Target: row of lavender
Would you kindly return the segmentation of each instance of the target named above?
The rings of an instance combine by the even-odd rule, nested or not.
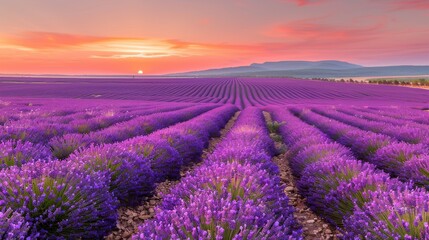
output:
[[[79,148],[84,148],[92,144],[103,144],[119,142],[134,137],[148,134],[152,132],[178,122],[187,120],[200,114],[217,107],[216,105],[205,105],[186,108],[175,106],[173,104],[169,104],[174,106],[165,108],[157,109],[151,111],[142,116],[136,117],[128,121],[120,122],[110,127],[97,131],[86,134],[66,134],[62,136],[51,139],[49,144],[52,149],[53,154],[60,159],[65,158],[74,151]]]
[[[80,132],[84,133],[108,127],[119,122],[131,119],[137,116],[158,112],[164,108],[158,109],[146,107],[141,107],[127,108],[123,107],[119,108],[108,106],[107,107],[85,108],[86,109],[76,108],[70,108],[67,110],[62,110],[46,108],[41,109],[37,108],[31,110],[29,114],[24,114],[18,119],[13,120],[9,119],[4,125],[0,127],[0,140],[4,141],[11,140],[45,144],[49,142],[52,137],[57,137],[70,132]],[[19,110],[13,107],[12,110]]]
[[[429,114],[421,110],[414,110],[410,113],[408,109],[405,109],[405,113],[401,113],[404,118],[396,118],[391,116],[383,115],[382,112],[372,112],[367,108],[360,107],[348,108],[344,108],[340,107],[335,109],[339,111],[349,115],[354,116],[368,120],[373,121],[382,122],[399,126],[410,125],[413,127],[419,127],[427,129],[429,122]],[[393,111],[396,111],[401,112],[397,109],[393,109]],[[405,114],[413,114],[413,116],[409,116]],[[420,120],[427,119],[427,122]]]
[[[420,110],[422,109],[415,109],[399,107],[368,107],[366,108],[360,108],[360,111],[372,113],[374,113],[380,116],[385,116],[397,119],[405,119],[424,124],[429,124],[429,121],[428,114]]]
[[[51,138],[61,136],[68,133],[87,133],[109,127],[117,123],[130,120],[141,115],[145,115],[159,112],[175,110],[186,107],[178,105],[172,107],[164,105],[157,108],[150,107],[124,110],[107,107],[99,109],[86,109],[72,114],[57,116],[53,116],[49,114],[45,117],[40,117],[32,118],[24,117],[14,121],[10,121],[4,124],[0,129],[0,140],[6,140],[11,139],[16,140],[29,141],[33,143],[48,143]]]
[[[44,104],[36,104],[36,107],[32,103],[28,101],[25,103],[19,102],[15,100],[11,101],[4,100],[0,99],[0,110],[2,114],[0,116],[0,126],[12,121],[16,121],[20,119],[27,118],[42,118],[50,116],[51,117],[60,116],[64,116],[69,115],[75,113],[77,108],[64,109],[64,108],[53,107],[52,105]],[[82,108],[90,108],[86,106]]]
[[[0,125],[7,125],[17,121],[33,120],[37,122],[45,121],[46,122],[54,122],[67,123],[81,118],[88,119],[94,117],[98,117],[103,114],[120,113],[124,113],[135,110],[148,108],[154,105],[147,102],[141,102],[137,105],[134,103],[129,105],[124,103],[120,104],[112,104],[112,102],[103,102],[102,104],[98,105],[90,101],[73,102],[56,99],[52,102],[40,100],[36,103],[32,103],[28,100],[24,104],[22,100],[15,99],[12,101],[0,101],[0,109],[1,113],[0,121]]]
[[[339,121],[347,124],[365,130],[383,134],[391,137],[400,141],[407,142],[413,144],[420,144],[418,143],[429,145],[429,126],[424,124],[413,123],[406,120],[401,120],[397,119],[394,123],[389,123],[384,120],[370,120],[354,116],[353,116],[356,112],[341,108],[338,110],[331,108],[332,109],[318,107],[320,108],[315,108],[312,110],[320,114]]]
[[[37,238],[73,239],[78,238],[93,239],[102,237],[115,226],[117,216],[116,211],[119,206],[132,204],[138,201],[141,196],[151,194],[157,181],[161,181],[168,177],[175,177],[183,164],[192,161],[188,158],[201,154],[203,146],[207,144],[209,137],[218,132],[236,110],[234,106],[224,106],[210,111],[195,118],[190,121],[178,124],[145,137],[139,137],[120,143],[90,147],[77,153],[62,161],[33,161],[25,164],[20,167],[15,166],[0,171],[0,213],[0,231],[4,238],[14,238],[19,239],[24,237]],[[210,120],[211,124],[207,125]]]
[[[405,130],[401,131],[400,129],[406,129],[409,125],[397,126],[397,131],[392,131],[390,135],[364,130],[362,129],[370,129],[369,121],[331,110],[316,108],[314,111],[321,114],[318,114],[307,110],[301,111],[297,108],[293,111],[306,121],[318,127],[329,136],[340,143],[351,148],[354,154],[360,159],[371,163],[387,172],[394,177],[398,177],[404,181],[413,180],[416,185],[429,189],[429,149],[427,144],[406,142],[400,141],[400,136],[405,132],[414,133],[415,139],[420,139],[424,142],[428,140],[427,132],[423,126],[411,131]],[[375,124],[380,125],[380,130],[384,133],[388,132],[392,125],[386,124],[386,128],[382,127],[383,123],[372,121]],[[361,126],[359,128],[350,125]],[[347,126],[344,122],[351,124]],[[339,118],[341,121],[334,120]],[[329,116],[333,118],[325,117]]]
[[[392,178],[388,174],[376,169],[375,165],[363,163],[355,158],[349,149],[333,141],[326,135],[316,128],[305,123],[288,111],[280,108],[271,108],[274,119],[283,122],[280,131],[289,149],[290,164],[293,172],[298,178],[298,187],[301,193],[305,196],[310,207],[328,221],[338,227],[343,232],[346,239],[427,239],[429,235],[429,193],[422,189],[413,189],[410,183],[404,183]],[[367,152],[371,148],[364,148],[363,152]],[[300,112],[302,117],[308,112]]]
[[[176,110],[169,112],[159,112],[163,110],[172,110],[179,107],[172,106],[169,108],[152,109],[144,113],[155,113],[134,118],[128,121],[118,123],[99,131],[91,132],[88,134],[69,134],[59,137],[55,137],[46,144],[39,143],[35,144],[31,142],[10,140],[4,141],[0,143],[0,169],[15,165],[19,166],[34,159],[65,159],[73,152],[80,148],[85,148],[93,144],[99,145],[105,143],[112,143],[122,141],[137,136],[145,135],[178,122],[185,121],[217,106],[211,105],[204,105],[187,108]]]
[[[133,236],[134,239],[290,239],[301,239],[301,231],[294,220],[292,207],[288,205],[288,199],[285,195],[278,176],[278,167],[270,160],[275,151],[272,140],[269,138],[264,119],[260,110],[255,108],[246,108],[241,113],[234,126],[224,139],[208,157],[203,164],[182,180],[164,199],[156,211],[155,219],[147,222],[140,227],[139,233]]]

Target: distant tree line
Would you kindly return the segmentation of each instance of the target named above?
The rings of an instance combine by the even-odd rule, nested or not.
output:
[[[331,82],[335,82],[356,83],[362,83],[377,84],[396,85],[417,86],[429,86],[429,79],[420,78],[420,79],[405,80],[391,79],[382,79],[362,80],[355,80],[351,78],[349,79],[340,78],[342,79],[319,78],[312,78],[312,80],[324,81]]]
[[[351,79],[353,78],[347,79],[342,79],[344,78],[337,80],[338,79],[322,78],[312,78],[312,80],[326,81],[329,82],[342,82],[359,83],[368,83],[366,82],[355,80]]]
[[[429,86],[429,79],[427,79],[419,78],[421,79],[407,80],[400,81],[396,79],[379,79],[369,80],[368,83],[377,84],[399,85],[421,86]]]

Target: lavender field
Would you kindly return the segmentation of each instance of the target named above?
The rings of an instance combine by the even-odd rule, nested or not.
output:
[[[260,107],[270,105],[301,104],[337,104],[341,103],[363,105],[384,105],[429,106],[429,97],[426,90],[403,88],[394,86],[340,83],[281,78],[137,78],[46,78],[0,77],[0,97],[54,98],[111,99],[171,102],[233,104],[241,109],[251,106]]]
[[[1,77],[0,82],[0,239],[269,239],[429,239],[429,94],[427,90],[394,86],[331,82],[278,78],[137,78],[118,79]]]

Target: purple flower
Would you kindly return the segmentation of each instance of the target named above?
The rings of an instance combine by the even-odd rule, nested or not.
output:
[[[128,121],[118,123],[111,126],[100,131],[94,132],[91,137],[95,143],[113,143],[122,141],[139,136],[147,135],[159,129],[167,127],[176,123],[188,120],[196,116],[215,108],[215,105],[204,105],[202,106],[197,106],[171,111],[162,112],[134,118]]]
[[[305,148],[301,151],[294,157],[290,160],[290,164],[293,171],[296,176],[301,176],[302,171],[309,165],[315,162],[334,159],[339,158],[346,158],[351,159],[352,157],[350,150],[336,143],[325,143],[319,144],[311,145]]]
[[[364,159],[370,159],[375,154],[377,150],[394,142],[392,138],[385,135],[372,133],[358,130],[351,132],[346,136],[347,140],[343,140],[347,145],[351,147],[352,151],[356,153],[357,157]]]
[[[60,137],[55,137],[50,140],[49,145],[50,146],[52,150],[52,154],[59,159],[63,159],[67,158],[70,154],[77,150],[77,149],[89,146],[92,141],[91,140],[90,135],[84,134],[67,134]]]
[[[0,169],[7,168],[11,166],[21,166],[21,165],[34,160],[39,160],[48,161],[52,159],[52,155],[48,148],[40,144],[34,144],[30,142],[24,142],[20,141],[8,140],[9,141],[0,142]]]
[[[401,172],[400,173],[400,177],[404,179],[408,179],[412,180],[418,185],[424,187],[429,190],[429,155],[421,155],[423,156],[414,157],[410,160],[405,163],[403,168]]]
[[[417,157],[428,151],[428,150],[425,146],[417,144],[410,144],[402,142],[395,142],[381,148],[377,150],[375,154],[370,158],[370,162],[394,176],[400,176],[403,170],[404,164],[412,158]]]
[[[47,143],[52,137],[59,136],[71,131],[71,129],[68,125],[55,123],[46,123],[35,120],[26,119],[25,121],[14,122],[10,125],[4,126],[4,131],[2,138],[6,140],[7,139],[26,141],[34,143]]]
[[[78,133],[82,134],[86,134],[96,129],[97,127],[96,123],[88,121],[87,119],[78,119],[80,120],[76,120],[69,124],[73,126],[73,130]]]
[[[307,202],[314,211],[321,213],[324,211],[329,203],[326,198],[330,192],[336,189],[344,182],[348,182],[360,174],[365,171],[371,173],[375,172],[374,166],[372,165],[360,162],[353,159],[334,158],[332,159],[327,159],[324,161],[316,162],[307,167],[302,174],[302,176],[298,182],[298,187],[300,190],[301,194],[307,198]]]
[[[0,171],[0,209],[11,209],[20,214],[30,226],[30,234],[37,234],[41,239],[52,238],[99,238],[103,236],[115,226],[117,215],[118,202],[110,192],[108,187],[109,181],[104,174],[97,172],[89,174],[74,162],[66,161],[55,161],[47,162],[37,161],[25,164],[21,168],[15,167]]]
[[[175,131],[175,126],[170,128],[164,129],[151,135],[150,137],[153,138],[165,139],[170,145],[172,147],[177,151],[183,160],[183,164],[186,165],[192,162],[198,162],[201,154],[203,150],[203,143],[196,137],[191,135],[183,134],[179,131]]]
[[[388,191],[394,189],[404,189],[413,187],[411,183],[403,183],[396,179],[391,179],[388,174],[380,171],[373,171],[371,168],[363,171],[356,176],[349,180],[341,182],[337,188],[331,190],[326,197],[326,207],[323,213],[323,215],[328,221],[337,226],[343,226],[344,219],[352,214],[357,206],[361,208],[364,204],[372,199],[371,193],[374,191]]]
[[[234,199],[230,194],[221,194],[211,191],[202,190],[188,197],[188,201],[181,199],[176,208],[170,210],[158,211],[154,220],[148,221],[139,228],[139,232],[133,236],[133,239],[186,239],[190,238],[195,239],[302,239],[300,236],[301,232],[292,228],[283,216],[277,216],[267,210],[265,206],[256,201],[250,200]]]
[[[243,164],[258,164],[263,165],[260,167],[273,175],[278,175],[279,171],[278,166],[271,161],[271,157],[266,153],[257,149],[251,145],[238,145],[235,143],[230,144],[224,144],[223,146],[219,146],[214,153],[209,156],[206,161],[209,162],[221,162],[230,163],[237,162]]]
[[[237,161],[224,163],[225,162],[209,162],[196,169],[191,175],[185,178],[173,189],[169,195],[165,197],[162,206],[163,209],[172,209],[179,198],[186,199],[191,195],[200,190],[204,189],[211,190],[220,194],[227,191],[233,199],[250,199],[260,201],[268,205],[268,207],[277,213],[292,216],[293,211],[291,207],[287,205],[288,199],[283,193],[283,189],[280,184],[280,180],[278,176],[273,176],[263,168],[263,165],[255,163],[251,164],[247,163],[243,164]]]
[[[171,179],[180,179],[180,169],[183,164],[183,160],[179,154],[175,149],[171,147],[167,140],[154,137],[138,137],[140,138],[135,138],[122,143],[121,142],[121,147],[128,150],[130,152],[147,159],[150,161],[151,168],[155,175],[156,181],[162,181],[168,178]]]
[[[3,239],[26,239],[29,229],[29,225],[22,216],[18,213],[9,208],[10,209],[4,210],[0,210],[0,238]],[[34,235],[29,238],[34,238],[38,236]]]
[[[110,179],[109,184],[110,191],[122,204],[127,205],[138,203],[142,197],[151,194],[155,187],[154,184],[154,174],[150,167],[150,163],[148,159],[128,152],[126,150],[114,145],[104,145],[100,146],[92,146],[84,150],[74,154],[69,157],[68,160],[73,161],[91,174],[94,172],[99,172],[104,174]]]
[[[425,191],[421,189],[411,190],[413,189],[403,189],[401,188],[388,191],[382,191],[372,192],[370,198],[373,199],[362,207],[357,207],[353,215],[344,222],[346,237],[350,238],[383,239],[429,239],[429,194]]]

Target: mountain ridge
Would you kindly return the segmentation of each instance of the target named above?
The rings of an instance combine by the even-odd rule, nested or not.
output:
[[[256,77],[289,77],[312,78],[324,78],[347,77],[359,77],[382,76],[396,76],[419,75],[429,75],[429,66],[419,65],[402,65],[386,66],[368,67],[343,61],[333,60],[325,60],[321,61],[281,61],[273,62],[255,63],[245,66],[241,66],[211,69],[172,74],[168,74],[171,76],[200,76],[202,77],[217,76]]]

